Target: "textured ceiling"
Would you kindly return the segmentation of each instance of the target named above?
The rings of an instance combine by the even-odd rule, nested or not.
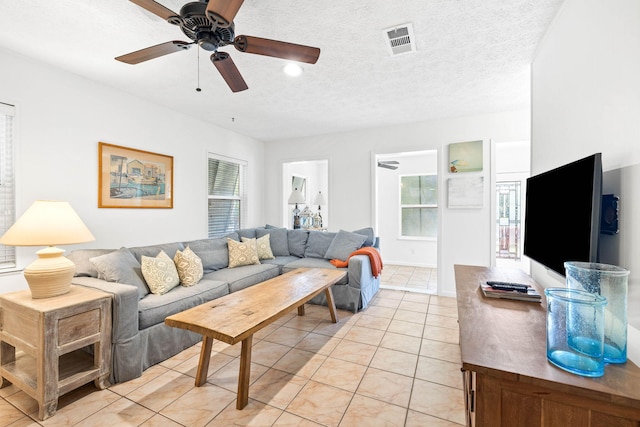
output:
[[[232,94],[209,60],[210,53],[196,47],[136,65],[118,63],[113,57],[170,40],[188,40],[179,29],[126,0],[0,0],[0,46],[46,62],[94,80],[263,141],[268,141],[466,115],[529,108],[529,66],[537,45],[563,0],[333,0],[246,0],[235,19],[236,33],[269,38],[320,47],[322,53],[316,65],[303,64],[305,72],[298,78],[287,77],[281,71],[284,60],[238,52],[231,46],[220,49],[229,52],[250,88],[246,91]],[[412,22],[417,51],[391,57],[388,52],[381,30],[408,22]],[[178,12],[185,0],[158,0],[166,7]],[[198,73],[198,49],[201,92],[196,92]]]

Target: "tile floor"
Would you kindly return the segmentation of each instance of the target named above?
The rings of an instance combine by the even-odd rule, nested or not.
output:
[[[381,286],[384,288],[413,291],[437,295],[437,269],[433,268],[393,265],[385,264],[381,277]]]
[[[298,317],[295,311],[254,335],[249,405],[240,411],[235,409],[240,345],[231,346],[215,341],[206,386],[194,387],[200,344],[195,345],[172,358],[145,371],[143,377],[99,391],[91,384],[60,397],[57,414],[43,422],[35,421],[34,414],[37,410],[35,401],[13,386],[0,389],[0,426],[204,426],[421,426],[450,427],[464,424],[464,409],[458,340],[457,310],[454,299],[412,292],[382,289],[367,309],[357,314],[339,310],[340,323],[332,324],[326,307],[307,305],[305,317]]]

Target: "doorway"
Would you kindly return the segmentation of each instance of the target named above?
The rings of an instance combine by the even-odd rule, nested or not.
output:
[[[524,224],[526,185],[526,180],[530,175],[530,141],[518,141],[514,142],[495,142],[495,155],[494,208],[492,212],[492,227],[495,231],[495,238],[492,248],[492,258],[497,267],[522,269],[528,275],[530,268],[529,260],[523,254]]]
[[[374,227],[380,239],[380,249],[385,266],[382,276],[381,287],[433,294],[437,294],[438,234],[439,223],[438,174],[438,150],[426,150],[422,151],[373,154],[374,184]]]

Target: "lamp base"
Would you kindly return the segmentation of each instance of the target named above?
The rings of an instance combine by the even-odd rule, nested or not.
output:
[[[64,250],[54,247],[48,247],[37,252],[38,258],[24,269],[24,275],[34,299],[43,298],[47,298],[64,294],[69,292],[71,281],[75,272],[75,264],[71,261],[63,256]]]

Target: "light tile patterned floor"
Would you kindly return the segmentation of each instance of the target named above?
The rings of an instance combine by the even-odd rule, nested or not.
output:
[[[381,286],[385,288],[401,290],[406,290],[437,295],[437,268],[432,268],[395,265],[391,265],[385,264],[381,277]]]
[[[305,317],[298,317],[295,311],[259,332],[254,338],[249,405],[240,411],[235,409],[240,344],[231,347],[221,342],[214,343],[207,383],[201,387],[193,386],[200,345],[195,345],[172,358],[147,370],[140,378],[99,391],[91,384],[61,397],[55,416],[41,423],[35,422],[36,402],[12,385],[0,390],[0,426],[187,426],[421,426],[450,427],[464,424],[464,409],[455,299],[417,293],[382,289],[367,309],[357,314],[341,311],[339,324],[331,323],[327,307],[307,305]]]

